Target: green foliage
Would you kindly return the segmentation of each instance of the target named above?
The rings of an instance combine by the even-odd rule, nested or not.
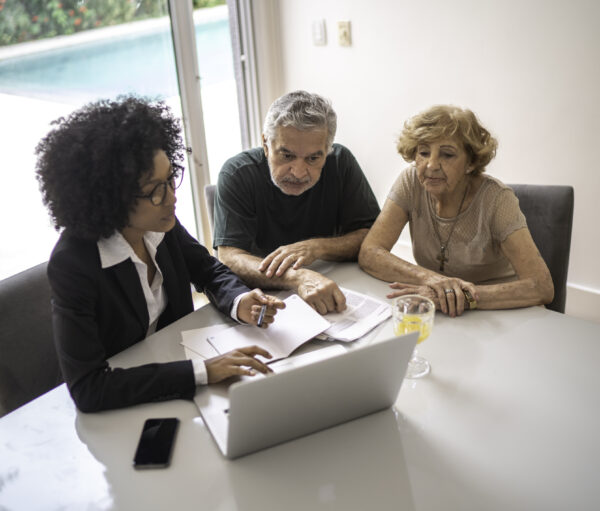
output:
[[[226,0],[193,0],[193,3],[194,9],[197,9],[209,7],[213,7],[218,5],[222,5],[226,3]]]
[[[18,43],[61,35],[66,35],[94,28],[119,24],[136,20],[167,15],[168,11],[166,0],[0,0],[0,46]],[[194,8],[210,7],[225,3],[225,0],[193,0]]]

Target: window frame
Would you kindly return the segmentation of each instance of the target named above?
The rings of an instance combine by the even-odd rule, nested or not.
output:
[[[199,238],[209,249],[212,245],[211,227],[203,188],[210,183],[210,177],[201,94],[200,75],[196,48],[195,29],[193,19],[193,6],[191,1],[168,0],[178,82],[179,83],[184,133],[186,143],[192,152],[188,160],[195,217]],[[239,109],[242,146],[246,149],[260,143],[260,115],[251,5],[250,0],[227,0]]]

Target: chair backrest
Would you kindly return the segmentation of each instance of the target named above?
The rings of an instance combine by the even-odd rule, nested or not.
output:
[[[0,417],[57,386],[63,381],[53,341],[52,320],[50,298],[50,288],[46,273],[47,263],[43,263],[8,278],[0,281]]]
[[[204,190],[208,213],[210,226],[211,226],[211,231],[215,230],[214,229],[214,205],[215,199],[216,185],[211,184],[205,185]]]
[[[553,280],[555,294],[552,302],[545,307],[564,314],[566,301],[567,278],[570,250],[574,202],[574,189],[570,186],[511,184],[511,188],[515,191],[521,210],[525,216],[533,239],[549,269]]]

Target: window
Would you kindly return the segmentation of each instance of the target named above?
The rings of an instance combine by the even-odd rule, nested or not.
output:
[[[22,0],[0,4],[0,109],[2,116],[0,131],[1,176],[5,187],[4,201],[0,201],[0,225],[5,240],[0,247],[0,279],[23,270],[47,259],[58,235],[51,225],[35,179],[35,146],[50,129],[50,122],[60,116],[67,115],[87,102],[131,92],[164,99],[178,116],[182,114],[182,98],[173,44],[181,40],[181,34],[173,34],[171,27],[178,31],[177,23],[171,23],[168,0],[117,1],[79,0],[49,1]],[[191,233],[197,232],[196,221],[199,217],[192,192],[192,182],[199,188],[203,180],[214,179],[223,161],[241,150],[241,143],[227,6],[219,0],[195,0],[193,5],[220,4],[215,7],[195,9],[193,13],[195,49],[197,54],[206,136],[200,151],[195,147],[194,159],[203,158],[211,164],[208,179],[188,179],[178,192],[178,216]],[[170,6],[185,7],[189,13],[190,5],[172,1]],[[186,68],[179,75],[190,74]]]

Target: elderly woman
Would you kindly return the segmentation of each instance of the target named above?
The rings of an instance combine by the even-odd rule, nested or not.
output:
[[[184,149],[181,141],[179,124],[165,105],[133,97],[124,97],[117,100],[92,103],[56,122],[57,126],[38,144],[37,175],[45,203],[56,226],[62,232],[49,260],[48,275],[52,290],[54,337],[62,373],[76,405],[86,412],[122,407],[144,402],[193,397],[197,385],[216,382],[234,375],[270,372],[255,356],[271,356],[254,345],[207,360],[188,360],[151,364],[125,369],[111,369],[106,359],[144,339],[148,335],[193,311],[190,282],[205,294],[221,312],[243,322],[256,324],[263,304],[267,306],[265,325],[272,322],[276,309],[284,306],[280,300],[249,289],[227,267],[220,263],[184,229],[175,216],[175,190],[182,180]]]
[[[388,298],[415,293],[431,298],[439,310],[453,317],[469,309],[504,309],[549,303],[553,297],[553,286],[550,274],[533,241],[513,191],[498,180],[484,173],[486,166],[495,155],[497,143],[471,111],[451,106],[434,106],[407,121],[398,141],[398,152],[412,165],[402,172],[392,187],[381,213],[362,244],[358,261],[363,269],[375,277],[393,283]],[[390,253],[408,221],[416,266]]]

